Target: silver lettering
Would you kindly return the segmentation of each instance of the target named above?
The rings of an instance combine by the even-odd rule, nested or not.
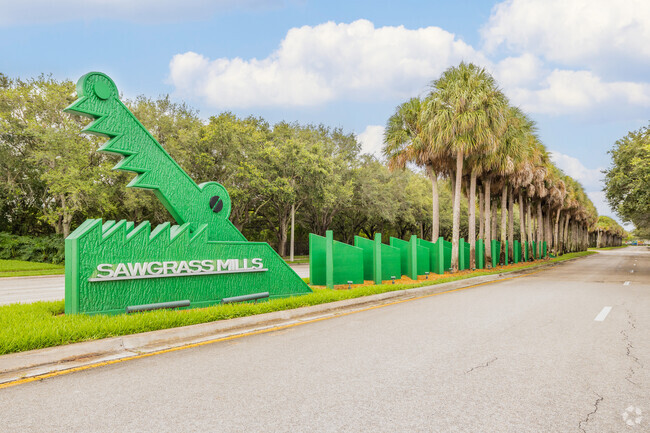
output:
[[[129,273],[131,276],[140,275],[145,275],[147,270],[147,267],[148,263],[127,263],[128,267]]]
[[[97,273],[98,271],[97,277],[100,278],[110,278],[114,276],[113,268],[113,264],[101,264],[97,266]],[[107,273],[105,274],[100,274],[100,272],[103,273]]]
[[[201,272],[203,269],[201,265],[201,261],[197,260],[191,260],[189,263],[190,269],[191,267],[191,272]]]
[[[158,262],[149,262],[147,268],[148,274],[157,275],[162,273],[162,263]],[[155,264],[156,268],[153,268]]]
[[[209,272],[214,271],[215,267],[214,266],[214,261],[212,260],[203,260],[201,263],[203,267],[203,271],[205,272]]]

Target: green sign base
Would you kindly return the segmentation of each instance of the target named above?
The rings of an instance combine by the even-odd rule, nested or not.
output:
[[[268,294],[272,298],[310,293],[311,289],[301,279],[268,244],[247,241],[230,221],[231,202],[227,190],[218,182],[208,182],[197,185],[182,169],[119,99],[119,93],[111,78],[101,73],[93,72],[82,76],[77,85],[78,100],[65,110],[95,119],[83,131],[110,139],[98,150],[124,156],[114,169],[133,172],[138,175],[127,186],[152,190],[179,225],[161,224],[152,231],[148,221],[135,226],[133,222],[119,221],[87,220],[66,239],[65,314],[124,313],[129,306],[147,309],[155,304],[201,307],[219,303],[222,299],[246,296],[256,298]]]
[[[96,220],[87,220],[66,239],[66,277],[65,314],[85,313],[90,314],[105,313],[110,314],[125,313],[126,307],[188,300],[191,308],[219,304],[223,298],[269,292],[269,298],[274,298],[311,293],[310,289],[282,258],[266,243],[209,241],[207,225],[200,226],[196,232],[191,233],[189,225],[173,226],[168,223],[157,226],[152,232],[148,221],[136,226],[132,223]]]

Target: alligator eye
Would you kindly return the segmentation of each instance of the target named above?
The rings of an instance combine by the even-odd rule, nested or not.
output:
[[[95,82],[94,87],[93,89],[98,98],[104,100],[108,99],[111,95],[112,91],[110,85],[100,78]]]
[[[215,213],[219,213],[223,208],[223,200],[218,196],[213,196],[210,200],[209,205],[211,210]]]

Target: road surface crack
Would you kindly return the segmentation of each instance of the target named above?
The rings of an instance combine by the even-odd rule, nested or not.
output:
[[[598,411],[599,405],[603,400],[603,397],[597,393],[593,393],[599,398],[595,401],[594,406],[594,410],[586,415],[586,416],[583,420],[579,422],[578,427],[583,433],[587,433],[586,432],[585,428],[591,417],[593,415]],[[583,426],[584,423],[584,428]]]
[[[495,357],[484,364],[476,365],[478,366],[473,367],[465,372],[465,374],[467,374],[475,370],[475,369],[487,367],[493,362],[497,360],[499,358]]]
[[[628,382],[636,386],[640,385],[632,380],[632,379],[636,371],[634,366],[638,366],[638,368],[645,368],[636,355],[631,351],[635,348],[630,339],[629,334],[630,331],[636,330],[636,322],[632,316],[629,310],[626,311],[628,318],[629,329],[624,329],[620,332],[623,337],[623,340],[626,346],[626,356],[632,360],[632,365],[629,369],[628,373],[625,378]]]

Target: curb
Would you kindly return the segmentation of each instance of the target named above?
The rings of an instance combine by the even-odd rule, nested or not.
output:
[[[45,275],[23,276],[12,276],[0,277],[3,281],[6,280],[27,279],[32,279],[37,278],[35,279],[50,278],[60,278],[65,277],[65,274],[61,273],[63,274],[51,274]]]
[[[244,334],[267,332],[279,326],[287,326],[347,314],[352,312],[420,297],[428,296],[515,278],[532,274],[584,257],[578,257],[561,262],[544,264],[533,268],[485,276],[474,277],[452,282],[401,290],[305,307],[206,323],[109,338],[4,355],[0,356],[0,388],[11,386],[11,382],[102,363],[126,359],[171,349],[213,341]]]

